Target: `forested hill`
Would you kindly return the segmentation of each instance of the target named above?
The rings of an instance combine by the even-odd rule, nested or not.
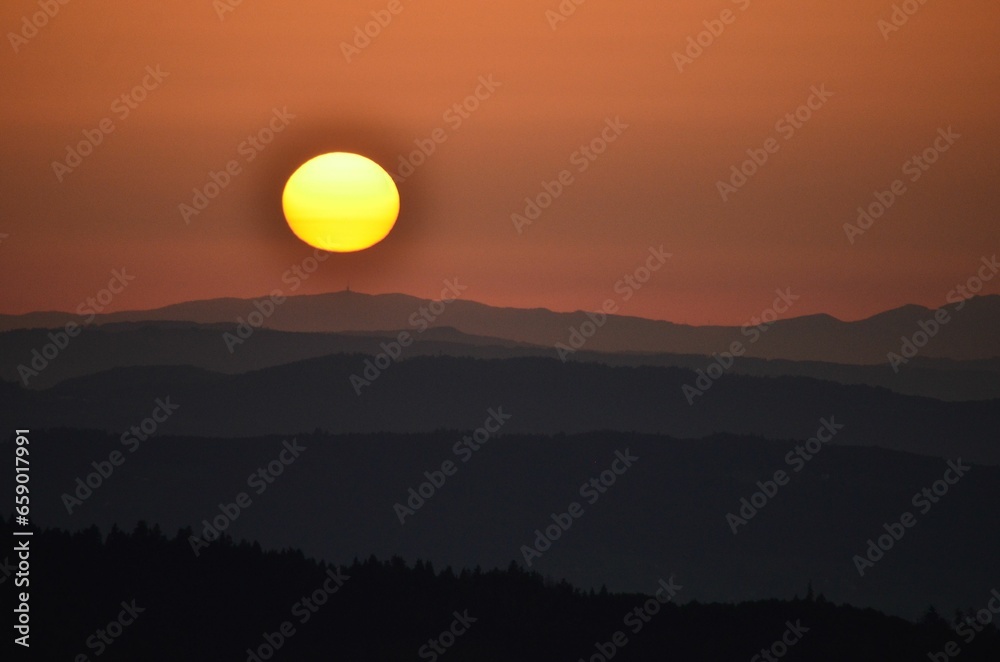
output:
[[[918,660],[954,641],[961,647],[963,661],[996,660],[1000,654],[1000,633],[992,626],[983,629],[967,644],[932,610],[918,625],[873,611],[835,605],[803,588],[801,599],[729,605],[685,603],[684,589],[669,578],[650,577],[649,595],[585,593],[511,565],[507,570],[435,570],[429,562],[406,565],[401,559],[356,561],[344,567],[327,566],[293,550],[263,551],[259,545],[222,539],[195,556],[189,543],[190,530],[181,530],[172,539],[141,522],[130,534],[114,529],[105,536],[95,527],[72,534],[59,530],[37,531],[32,539],[32,646],[34,659],[175,661],[262,660],[368,660],[437,659],[446,654],[449,661],[574,660],[613,651],[616,660],[705,660],[750,659],[762,649],[779,650],[789,641],[784,659],[820,662]]]

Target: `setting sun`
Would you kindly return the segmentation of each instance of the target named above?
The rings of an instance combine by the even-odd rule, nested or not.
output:
[[[292,231],[303,241],[320,249],[337,252],[351,252],[369,248],[386,237],[394,226],[400,209],[399,195],[393,180],[383,168],[368,158],[353,153],[335,152],[315,157],[298,168],[287,181],[282,198],[284,215]]]

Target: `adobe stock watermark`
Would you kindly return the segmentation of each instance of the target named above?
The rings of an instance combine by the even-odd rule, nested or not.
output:
[[[749,339],[746,344],[738,340],[731,343],[728,351],[712,354],[714,360],[704,369],[696,369],[696,378],[693,385],[689,384],[682,385],[682,391],[689,405],[693,405],[697,397],[702,396],[733,366],[736,357],[744,355],[748,347],[757,342],[781,316],[788,312],[800,296],[792,293],[789,286],[783,290],[775,289],[776,297],[769,308],[762,311],[760,315],[754,316],[746,323],[741,326],[741,334]]]
[[[117,296],[122,293],[136,277],[123,269],[113,269],[107,286],[80,302],[76,308],[76,314],[84,318],[80,323],[72,321],[65,324],[63,328],[47,332],[48,341],[39,348],[33,348],[29,362],[18,364],[17,371],[23,383],[26,387],[31,379],[38,376],[67,349],[72,339],[78,336],[83,328],[93,323],[97,315],[103,312]]]
[[[522,213],[512,213],[510,218],[515,230],[519,235],[523,234],[525,228],[531,225],[558,199],[564,194],[567,189],[576,183],[576,175],[586,172],[597,159],[606,152],[609,146],[618,140],[630,126],[617,115],[614,119],[607,118],[601,131],[587,143],[582,145],[569,156],[569,164],[571,168],[562,169],[553,180],[541,182],[541,191],[533,197],[525,197],[525,206]]]
[[[146,609],[137,605],[137,599],[120,602],[121,611],[105,625],[97,630],[85,639],[85,644],[89,650],[93,650],[93,656],[98,657],[105,653],[124,633],[126,629],[135,622]],[[74,657],[74,662],[89,662],[90,656],[86,653],[80,653]]]
[[[306,624],[344,585],[350,578],[340,567],[327,568],[323,583],[291,606],[291,615],[296,618],[300,626]],[[246,649],[247,657],[246,662],[265,662],[273,658],[278,651],[298,632],[292,620],[284,620],[275,632],[263,632],[262,637],[263,642],[254,647]]]
[[[502,87],[503,83],[495,80],[492,74],[478,77],[478,83],[473,92],[460,101],[453,104],[442,114],[442,120],[452,133],[457,132],[470,117],[478,110],[484,102],[491,98],[498,88]],[[427,137],[414,139],[415,149],[408,154],[399,156],[397,171],[391,174],[396,182],[403,182],[408,178],[434,154],[439,146],[448,140],[449,132],[443,127],[439,126],[432,130]]]
[[[793,646],[800,641],[805,633],[809,632],[811,628],[803,626],[800,619],[796,619],[795,623],[788,621],[785,622],[786,629],[778,639],[773,642],[770,646],[761,650],[750,658],[750,662],[775,662],[785,656]]]
[[[384,9],[370,11],[371,20],[356,26],[353,31],[353,38],[351,42],[341,41],[340,49],[348,64],[364,50],[370,46],[405,8],[400,0],[390,0]]]
[[[893,523],[884,523],[883,528],[885,532],[873,539],[868,539],[864,555],[856,554],[852,559],[859,575],[863,577],[866,571],[873,567],[905,536],[906,530],[913,527],[917,522],[916,515],[906,510]],[[920,511],[920,515],[925,515],[964,477],[971,467],[963,464],[961,458],[947,461],[947,467],[941,479],[934,481],[930,487],[924,487],[911,497],[911,504]]]
[[[221,22],[225,19],[226,15],[235,12],[237,8],[243,4],[244,0],[212,0],[211,4]]]
[[[728,180],[718,180],[715,185],[723,203],[741,189],[769,162],[771,156],[777,153],[782,145],[775,136],[767,137],[760,148],[748,148],[745,152],[749,158],[738,165],[732,165]],[[824,107],[834,93],[826,89],[826,83],[810,87],[811,93],[802,104],[792,111],[787,113],[774,124],[774,131],[786,142],[790,140],[813,118],[815,113]]]
[[[531,545],[522,545],[520,549],[526,566],[531,567],[535,559],[541,558],[564,533],[569,531],[576,519],[586,513],[581,503],[574,501],[569,503],[565,511],[551,514],[552,523],[535,530],[535,537]],[[615,457],[609,467],[580,486],[579,495],[590,505],[594,505],[640,458],[631,454],[627,448],[623,451],[615,451]]]
[[[449,459],[442,462],[438,469],[423,472],[423,477],[427,479],[416,487],[409,487],[405,504],[398,502],[393,505],[393,510],[401,525],[405,523],[407,517],[414,515],[419,510],[444,487],[448,478],[456,475],[461,465]],[[488,442],[495,437],[506,422],[511,418],[511,414],[504,413],[501,405],[489,409],[482,425],[453,445],[452,452],[464,465]]]
[[[996,615],[1000,615],[1000,592],[994,587],[990,594],[990,598],[986,606],[976,612],[974,618],[969,616],[957,624],[955,632],[966,646],[970,645],[979,633],[990,626]],[[951,658],[959,656],[962,652],[961,645],[954,639],[945,644],[941,652],[929,651],[926,656],[933,662],[948,662]]]
[[[748,498],[744,496],[739,501],[738,514],[730,512],[724,516],[734,535],[738,535],[740,526],[745,526],[777,496],[780,487],[790,484],[790,475],[783,469],[777,469],[770,478],[763,481],[757,481],[756,485],[759,489]],[[803,443],[787,453],[784,458],[785,464],[797,474],[823,449],[824,444],[831,442],[838,432],[845,426],[836,422],[832,415],[828,418],[822,418],[815,434]]]
[[[901,336],[898,353],[891,351],[887,353],[887,360],[894,373],[898,373],[901,366],[906,364],[920,352],[952,319],[947,308],[942,307],[934,311],[928,319],[917,321],[918,329],[908,336]],[[952,313],[960,311],[969,299],[982,290],[985,284],[993,279],[1000,270],[1000,265],[995,254],[990,258],[982,257],[976,273],[969,277],[964,284],[959,284],[947,293],[946,302],[954,305]]]
[[[844,223],[843,228],[848,242],[853,245],[857,237],[866,233],[878,219],[882,217],[908,190],[903,178],[897,178],[884,189],[873,193],[873,201],[864,206],[857,206],[858,217],[854,223]],[[915,154],[902,163],[901,170],[910,183],[916,183],[962,135],[953,132],[951,125],[946,128],[939,128],[937,138],[919,154]]]
[[[287,301],[287,297],[293,294],[318,270],[319,266],[329,258],[330,253],[316,247],[312,253],[284,271],[281,276],[281,282],[288,285],[287,294],[285,288],[275,288],[267,297],[253,300],[252,309],[244,316],[237,317],[234,332],[227,331],[222,334],[222,339],[230,354],[235,353],[236,349],[249,340],[257,329],[262,327],[267,319],[271,318],[280,306]]]
[[[560,25],[565,22],[574,15],[578,8],[584,4],[587,0],[561,0],[554,9],[546,9],[544,16],[548,24],[553,31],[557,30]]]
[[[147,98],[149,93],[157,89],[171,73],[163,71],[158,63],[155,67],[147,65],[145,69],[146,74],[139,83],[113,100],[110,105],[110,115],[99,120],[95,127],[81,130],[83,139],[74,144],[67,144],[65,149],[66,155],[62,160],[53,161],[51,166],[58,183],[62,183],[65,177],[71,173],[104,142],[105,138],[116,130],[115,116],[120,121],[125,121]]]
[[[889,16],[888,20],[880,17],[876,23],[876,27],[882,35],[885,41],[888,41],[890,35],[898,31],[907,24],[911,17],[918,13],[921,8],[926,4],[928,0],[905,0],[900,3],[893,4],[892,11]]]
[[[242,159],[234,158],[227,161],[219,171],[209,170],[205,183],[192,189],[190,204],[185,202],[178,205],[179,212],[186,225],[190,225],[191,219],[199,215],[244,171],[244,167],[254,161],[280,133],[284,131],[297,116],[288,112],[287,107],[280,109],[273,107],[266,125],[254,133],[249,135],[237,145],[235,150]]]
[[[630,641],[626,630],[633,636],[638,635],[645,627],[661,611],[662,606],[671,601],[684,586],[674,584],[673,576],[668,580],[659,579],[654,595],[635,608],[627,612],[621,620],[626,629],[617,630],[610,636],[606,642],[594,642],[595,652],[585,659],[581,657],[577,662],[610,662]]]
[[[218,503],[219,514],[212,517],[211,521],[207,518],[203,519],[201,536],[189,535],[189,543],[195,556],[200,556],[201,551],[220,538],[223,533],[253,504],[253,499],[246,490],[237,493],[229,503]],[[246,482],[247,487],[253,489],[255,495],[260,496],[296,461],[307,448],[299,444],[296,438],[291,441],[283,440],[282,448],[274,459],[248,476]]]
[[[19,32],[8,32],[7,37],[16,55],[31,39],[38,35],[40,30],[47,26],[50,20],[56,17],[64,6],[68,4],[71,0],[38,0],[36,4],[41,10],[22,16]]]
[[[85,476],[77,477],[72,494],[65,492],[61,495],[62,503],[70,515],[109,480],[116,469],[124,465],[128,456],[119,450],[112,450],[105,459],[90,462],[94,470]],[[170,396],[154,399],[154,407],[149,415],[121,435],[120,443],[127,448],[130,455],[138,450],[143,442],[154,436],[161,426],[179,409],[181,405],[171,402]]]
[[[614,283],[613,291],[619,295],[618,299],[612,298],[605,299],[598,312],[585,311],[588,321],[582,322],[579,326],[571,325],[568,330],[569,334],[565,343],[561,341],[555,342],[555,349],[561,361],[565,363],[570,355],[581,349],[607,322],[608,315],[619,312],[619,303],[627,302],[651,279],[653,274],[660,270],[666,262],[674,254],[665,252],[662,243],[658,248],[651,246],[647,249],[648,254],[643,263]]]
[[[674,51],[672,58],[679,72],[684,73],[684,67],[692,64],[706,52],[724,32],[728,26],[736,22],[739,14],[728,7],[720,12],[718,18],[703,20],[704,29],[696,34],[687,37],[686,45],[683,51]],[[751,0],[732,0],[738,7],[741,13],[751,6]]]
[[[445,279],[440,298],[420,307],[409,316],[408,323],[415,333],[406,330],[399,332],[394,340],[380,342],[379,347],[382,351],[372,357],[365,359],[362,374],[352,373],[348,379],[356,394],[360,396],[364,388],[370,386],[391,366],[401,358],[404,349],[412,345],[416,335],[423,333],[447,310],[447,306],[457,300],[467,286],[459,284],[458,278]]]
[[[417,654],[420,659],[425,659],[435,662],[439,656],[444,655],[456,642],[461,636],[465,634],[478,619],[469,615],[468,609],[461,612],[456,611],[452,613],[453,620],[441,633],[430,639],[418,649]]]

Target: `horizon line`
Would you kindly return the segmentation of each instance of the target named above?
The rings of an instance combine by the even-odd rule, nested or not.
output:
[[[255,297],[226,296],[185,300],[149,308],[132,308],[95,314],[98,318],[110,315],[123,315],[133,313],[148,313],[182,305],[231,300],[248,302],[270,298],[271,293]],[[945,307],[932,308],[916,303],[905,303],[898,306],[888,308],[867,316],[854,319],[843,319],[829,313],[819,312],[781,318],[776,321],[786,321],[816,317],[827,317],[841,323],[854,323],[868,320],[881,315],[906,308],[915,307],[931,312]],[[402,296],[428,302],[435,300],[401,292],[392,292],[372,293],[360,291],[347,286],[343,289],[309,294],[288,294],[285,298],[311,298],[346,294],[372,297],[389,296]],[[572,310],[558,310],[546,307],[523,307],[494,305],[473,299],[457,299],[457,300],[497,309],[518,310],[524,311],[539,310],[555,314],[572,314],[594,312],[579,308]],[[694,324],[678,322],[667,319],[629,315],[609,314],[610,317],[627,318],[666,323],[695,328],[741,328],[739,324]],[[54,310],[37,310],[24,313],[0,313],[0,317],[9,318],[27,317],[34,315],[61,315],[82,316],[72,311]],[[965,300],[1000,298],[1000,294],[977,294]]]

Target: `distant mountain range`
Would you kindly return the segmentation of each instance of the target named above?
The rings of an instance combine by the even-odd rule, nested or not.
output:
[[[123,367],[146,366],[191,366],[215,372],[237,374],[339,353],[358,353],[374,356],[384,351],[380,345],[397,337],[398,331],[309,333],[257,329],[248,340],[229,351],[224,335],[233,331],[230,325],[183,322],[121,322],[87,327],[51,361],[46,359],[42,370],[35,355],[52,342],[48,330],[37,329],[0,332],[0,355],[8,359],[0,365],[0,379],[20,383],[32,389],[47,388],[65,380]],[[799,376],[851,385],[867,385],[885,388],[899,393],[954,401],[1000,399],[1000,359],[959,360],[916,357],[895,371],[886,365],[859,365],[738,357],[727,373],[764,377]],[[401,356],[402,361],[421,356],[446,356],[480,358],[551,358],[559,354],[552,348],[497,338],[468,335],[450,327],[433,327],[415,335],[415,340]],[[566,356],[568,361],[599,363],[614,366],[655,366],[705,370],[715,361],[711,356],[629,352],[594,352],[585,349]],[[32,370],[22,374],[19,368]]]
[[[996,401],[948,402],[899,394],[878,388],[846,385],[800,377],[757,377],[724,374],[695,397],[684,389],[704,386],[697,373],[679,367],[627,367],[535,357],[494,359],[424,356],[399,361],[379,370],[370,355],[338,354],[238,374],[223,374],[186,366],[127,367],[71,379],[37,392],[4,382],[0,397],[25,420],[43,421],[46,427],[79,427],[124,432],[150,414],[155,399],[170,397],[180,408],[166,424],[172,433],[225,437],[300,433],[320,429],[332,432],[425,432],[437,429],[475,429],[487,408],[501,406],[512,415],[508,431],[548,434],[600,430],[631,431],[694,438],[722,432],[780,439],[807,439],[823,418],[833,416],[846,426],[834,443],[875,446],[943,457],[959,456],[984,464],[1000,464],[996,431],[1000,428],[1000,409]]]
[[[271,301],[221,299],[96,317],[72,338],[64,325],[87,321],[66,312],[0,317],[0,391],[5,429],[32,429],[32,514],[41,524],[68,527],[152,520],[171,530],[213,517],[285,438],[299,436],[309,447],[308,461],[287,468],[298,477],[276,483],[232,528],[231,533],[331,560],[399,553],[459,566],[506,567],[523,545],[576,495],[579,485],[627,448],[643,460],[538,562],[538,571],[585,586],[640,591],[657,574],[677,572],[691,599],[727,601],[790,596],[811,581],[830,598],[913,617],[933,602],[943,608],[980,606],[1000,547],[989,507],[1000,488],[1000,296],[979,297],[949,308],[943,325],[942,314],[912,305],[851,323],[820,315],[779,320],[768,328],[696,327],[630,317],[499,308],[468,301],[437,303],[406,296],[344,292]],[[959,460],[978,465],[892,549],[892,559],[861,578],[851,558],[913,506],[911,498]],[[404,527],[392,507],[455,451],[453,444],[491,419],[504,421],[500,433]],[[790,469],[787,452],[809,442],[816,449],[802,471],[735,537],[724,519],[779,469]],[[61,497],[114,449],[141,447],[71,516]],[[886,359],[907,341],[923,347],[895,370]],[[835,430],[829,445],[807,439]],[[737,342],[745,355],[727,357]]]
[[[823,314],[779,319],[768,328],[682,325],[664,321],[612,315],[596,327],[586,312],[561,313],[543,309],[499,308],[461,299],[442,305],[403,294],[370,295],[354,292],[336,293],[290,296],[278,305],[268,300],[220,299],[181,303],[153,310],[121,312],[95,316],[91,323],[102,325],[121,322],[176,321],[228,325],[235,334],[238,319],[261,324],[263,328],[300,332],[362,332],[407,330],[415,332],[424,327],[450,326],[462,333],[551,348],[560,342],[570,348],[573,329],[582,334],[575,339],[583,350],[605,352],[643,352],[704,355],[727,351],[738,341],[747,357],[853,364],[886,364],[888,352],[900,353],[904,337],[921,345],[919,356],[960,360],[994,359],[1000,356],[1000,294],[978,297],[943,308],[949,319],[944,325],[933,321],[935,311],[912,304],[857,321],[845,322]],[[86,318],[70,313],[42,312],[21,315],[0,315],[0,330],[61,327],[69,322],[83,322]]]

